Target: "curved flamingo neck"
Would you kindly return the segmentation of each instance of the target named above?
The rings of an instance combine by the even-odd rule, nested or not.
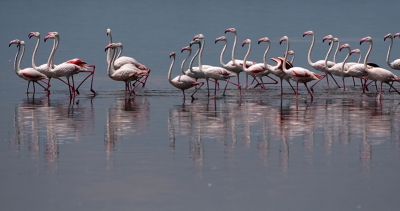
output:
[[[110,61],[112,58],[111,59],[112,54],[111,56],[111,50],[113,49],[108,49],[107,54],[107,63],[110,63]],[[108,34],[109,38],[109,44],[113,43],[112,42],[112,39],[111,30]]]
[[[336,63],[337,54],[338,54],[340,46],[340,42],[338,40],[337,43],[337,47],[334,54],[333,58],[333,62]],[[332,43],[333,45],[333,42]]]
[[[328,59],[330,55],[333,48],[334,42],[332,42],[331,46],[329,48],[328,53],[327,53],[325,58],[324,65],[325,69],[329,71],[333,69],[329,67],[328,68],[327,61],[328,63]]]
[[[195,54],[192,58],[189,64],[189,68],[190,72],[195,73],[193,70],[193,63],[195,59],[199,54],[201,48],[201,44],[200,42],[198,43],[199,47]]]
[[[311,56],[315,41],[315,36],[316,35],[312,34],[312,41],[309,49],[308,56],[308,62],[310,66],[313,66],[313,63],[311,59]],[[286,53],[288,50],[287,48],[287,50]],[[283,66],[285,66],[284,64]]]
[[[22,69],[20,69],[22,61],[24,56],[25,50],[25,44],[21,45],[20,43],[20,46],[22,46],[22,50],[19,60],[16,71],[18,72]]]
[[[14,69],[17,75],[18,73],[19,75],[19,67],[17,62],[20,51],[21,45],[18,44],[18,48],[14,61]]]
[[[295,54],[292,54],[291,64],[292,62],[292,65],[295,59]]]
[[[348,72],[348,69],[345,69],[345,64],[350,56],[351,50],[352,49],[348,48],[348,53],[344,60],[342,64],[342,68],[341,66],[343,72],[346,73]]]
[[[120,57],[123,51],[123,47],[121,44],[120,49],[116,57],[116,59]]]
[[[172,61],[169,68],[168,76],[168,80],[171,84],[172,83],[171,76],[172,71],[175,61],[175,55],[172,56]]]
[[[227,66],[223,61],[223,57],[226,50],[228,44],[227,40],[224,40],[225,44],[221,52],[220,57],[220,63],[222,67],[227,68]]]
[[[112,78],[111,72],[114,72],[115,71],[114,67],[114,63],[116,56],[117,50],[119,49],[115,48],[110,49],[112,50],[112,55],[110,59],[110,62],[108,64],[107,73],[110,78]]]
[[[248,49],[243,61],[244,66],[243,64],[243,69],[245,72],[248,68],[247,67],[247,65],[245,65],[251,50],[252,45],[251,42],[248,42]]]
[[[234,65],[235,63],[235,54],[237,42],[237,34],[236,32],[232,32],[234,33],[234,41],[232,49],[232,61]]]
[[[54,38],[52,51],[51,51],[50,55],[48,59],[47,66],[48,70],[50,70],[54,69],[54,63],[53,61],[54,55],[58,46],[56,38]]]
[[[392,66],[389,60],[390,60],[390,55],[393,43],[393,38],[394,37],[390,36],[390,41],[391,39],[390,45],[388,49],[387,58],[386,56],[386,61],[389,66],[389,67],[393,67]]]
[[[282,70],[286,73],[288,73],[288,70],[286,68],[287,52],[289,51],[290,45],[289,39],[287,37],[286,43],[287,41],[286,48],[285,52],[286,52],[284,55],[284,60],[281,62],[283,62],[282,65]],[[314,35],[313,36],[314,38]]]
[[[367,72],[368,71],[367,64],[367,60],[368,62],[369,55],[372,50],[373,43],[371,39],[370,44],[370,45],[368,50],[364,59],[364,68]]]
[[[266,51],[264,53],[263,60],[264,66],[267,70],[271,70],[272,72],[272,69],[268,66],[267,61],[267,55],[270,49],[270,42],[267,42],[268,44]],[[246,66],[245,64],[244,66]]]
[[[184,75],[185,75],[185,73],[184,66],[186,62],[190,56],[192,51],[191,49],[188,50],[189,52],[185,59],[182,61],[181,66],[181,70]]]
[[[35,59],[36,55],[40,42],[40,34],[37,38],[39,39],[37,40],[35,48],[32,55],[32,67],[35,69],[37,69],[37,67],[35,63]]]
[[[205,44],[205,39],[203,39],[203,43],[200,48],[198,63],[198,64],[200,71],[204,71],[202,69],[202,56]]]

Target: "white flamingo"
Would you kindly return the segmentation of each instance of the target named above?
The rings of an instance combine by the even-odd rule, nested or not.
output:
[[[173,51],[170,55],[170,58],[172,58],[172,61],[169,69],[168,76],[168,80],[170,83],[172,85],[177,88],[182,90],[183,95],[183,99],[185,102],[185,90],[191,88],[195,86],[200,85],[199,87],[195,89],[191,96],[192,100],[194,100],[194,95],[198,90],[204,83],[205,82],[198,82],[196,81],[192,78],[186,75],[181,75],[174,77],[176,78],[171,79],[171,75],[172,71],[175,61],[175,56],[176,56],[174,52]],[[187,60],[188,57],[187,56],[185,60]]]
[[[78,89],[88,77],[92,76],[90,91],[96,94],[92,87],[93,87],[93,78],[95,69],[95,65],[88,65],[80,59],[75,58],[62,63],[58,65],[54,65],[54,55],[58,47],[60,41],[58,32],[50,32],[45,36],[44,40],[52,39],[56,40],[54,45],[47,64],[47,71],[42,73],[46,74],[50,78],[56,78],[60,80],[69,86],[70,97],[73,97],[75,95],[75,91],[78,95],[79,93]],[[74,84],[73,75],[81,72],[89,72],[90,74],[78,85],[75,90]],[[67,77],[67,82],[61,80],[61,77]],[[70,76],[72,79],[72,86],[69,80]],[[89,66],[93,68],[92,70],[88,70]]]
[[[329,41],[329,44],[332,44],[337,43],[337,46],[333,57],[333,61],[336,65],[337,62],[336,61],[337,55],[339,51],[340,46],[341,46],[338,38],[336,37]],[[361,51],[359,51],[359,58],[358,63],[360,63],[361,59]],[[347,62],[346,65],[351,64],[357,64],[352,62]],[[355,81],[354,77],[352,77],[353,83],[354,87],[355,85]]]
[[[389,84],[388,85],[392,88],[399,94],[400,94],[400,93],[390,82],[396,81],[400,82],[400,78],[399,78],[390,71],[380,67],[368,67],[367,63],[369,55],[372,49],[373,43],[372,38],[368,36],[369,37],[365,37],[360,40],[360,45],[364,42],[369,42],[370,44],[368,51],[364,59],[364,68],[368,74],[368,78],[372,79],[374,81],[379,81],[381,82],[379,94],[378,99],[380,100],[382,97],[382,87],[383,83]]]
[[[116,57],[116,59],[114,63],[115,69],[119,69],[121,67],[126,64],[132,64],[139,69],[144,71],[147,72],[147,75],[143,76],[146,77],[140,82],[144,85],[141,86],[144,87],[147,81],[147,79],[150,73],[151,69],[140,63],[135,59],[132,57],[125,56],[121,56],[121,55],[123,51],[123,47],[121,45],[120,49],[121,49]],[[107,30],[107,35],[109,38],[109,44],[113,43],[112,38],[111,30],[109,27]],[[107,53],[107,62],[109,62],[111,58],[110,51],[110,49]]]
[[[125,91],[128,90],[130,95],[132,93],[136,94],[135,93],[134,89],[130,90],[130,86],[129,83],[134,80],[138,79],[144,75],[143,71],[137,68],[133,65],[125,65],[120,68],[116,70],[115,70],[114,66],[114,62],[116,58],[117,54],[117,50],[118,46],[114,43],[110,43],[112,44],[108,44],[105,48],[105,52],[109,49],[113,49],[110,62],[108,64],[107,73],[110,78],[116,81],[123,81],[125,84]]]
[[[24,56],[25,50],[25,42],[17,39],[15,40],[10,41],[9,46],[9,47],[14,44],[16,44],[18,48],[14,61],[14,69],[17,75],[23,79],[28,81],[28,84],[26,92],[27,94],[29,90],[29,86],[32,81],[33,85],[33,89],[34,89],[33,93],[35,93],[35,83],[36,83],[43,87],[48,92],[47,88],[46,88],[41,84],[37,81],[39,81],[43,79],[48,79],[47,76],[39,72],[33,68],[31,67],[22,69],[20,68],[22,60]],[[21,45],[23,47],[21,55],[17,64],[17,60],[21,49]]]
[[[340,88],[340,87],[333,76],[330,72],[326,72],[326,70],[324,66],[325,61],[323,60],[318,60],[317,62],[313,63],[311,59],[311,56],[315,41],[315,37],[314,32],[310,30],[303,33],[303,37],[307,35],[312,35],[312,40],[311,45],[309,49],[308,56],[308,62],[310,66],[314,68],[314,69],[322,72],[325,74],[321,79],[321,81],[324,77],[326,77],[328,90],[330,88],[329,81],[327,75],[330,75],[338,87]],[[328,61],[328,67],[332,67],[335,63],[331,61]],[[319,80],[311,86],[311,91],[313,91],[313,88],[320,80]],[[330,50],[332,50],[331,47]]]
[[[267,75],[271,73],[267,68],[265,65],[264,61],[263,63],[257,63],[253,65],[248,68],[244,65],[243,68],[246,73],[250,75],[255,79],[257,77],[260,79],[261,83],[259,83],[264,90],[266,90],[264,83],[262,79],[263,76],[266,76],[270,78],[270,77]],[[246,44],[248,44],[248,49],[246,54],[243,60],[244,62],[245,63],[246,63],[251,50],[251,40],[249,39],[247,39],[242,42],[242,47]],[[267,60],[266,59],[266,56],[269,50],[270,46],[269,44],[263,56],[263,61]],[[275,80],[271,78],[273,80],[275,81],[274,85],[275,84],[279,83]],[[258,85],[257,83],[256,87]]]
[[[237,33],[235,28],[228,28],[225,30],[225,34],[228,33],[233,33],[234,35],[234,41],[232,49],[232,60],[225,64],[220,60],[221,65],[228,70],[233,72],[236,73],[238,81],[239,86],[240,85],[239,74],[244,71],[243,66],[243,60],[241,60],[235,59],[235,55],[237,42]],[[249,67],[254,64],[256,64],[256,62],[251,61],[247,61],[246,64],[247,67]],[[246,75],[246,84],[245,88],[249,87],[248,86],[248,75]],[[225,45],[227,45],[227,41],[225,38]],[[222,51],[221,54],[223,54]]]
[[[240,98],[242,97],[241,92],[241,86],[232,82],[229,81],[229,78],[237,76],[224,68],[207,65],[202,65],[202,50],[200,50],[198,64],[199,69],[204,75],[207,83],[208,95],[209,97],[209,88],[208,79],[210,78],[214,79],[217,84],[218,79],[219,80],[223,80],[236,86],[237,86],[240,92]],[[196,35],[194,40],[190,42],[190,46],[201,41],[197,38],[203,39],[203,46],[204,44],[204,36],[201,34],[197,35]],[[215,83],[214,98],[216,98],[216,94],[217,86]],[[189,68],[192,70],[193,72],[193,68]],[[225,94],[225,90],[224,88],[224,92]]]
[[[307,86],[307,83],[313,80],[319,80],[324,77],[322,76],[324,75],[320,75],[301,67],[291,67],[290,69],[286,69],[286,65],[282,65],[283,69],[284,72],[289,76],[290,76],[293,81],[296,81],[296,99],[298,96],[298,84],[299,82],[304,84],[311,98],[313,100],[313,96]],[[287,36],[283,36],[280,40],[280,44],[284,41],[288,42],[286,48],[285,52],[288,52],[290,45],[289,39]],[[284,60],[286,63],[287,55],[287,54],[285,54]]]
[[[385,34],[384,41],[388,38],[390,38],[391,42],[389,47],[386,59],[386,61],[390,68],[397,70],[400,70],[400,59],[397,59],[391,62],[390,61],[390,55],[393,43],[393,37],[391,33],[390,33],[386,35]],[[400,33],[396,33],[398,34],[395,34],[395,37],[399,35]],[[389,92],[391,89],[390,87]],[[393,85],[393,82],[392,83]]]

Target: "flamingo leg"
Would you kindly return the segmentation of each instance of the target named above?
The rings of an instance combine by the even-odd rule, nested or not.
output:
[[[346,78],[342,77],[343,89],[344,92],[346,90],[345,85],[345,79]]]
[[[313,100],[313,96],[308,87],[306,83],[304,83],[305,86],[311,98],[311,102]]]
[[[261,85],[264,90],[266,90],[265,84],[262,79],[262,77],[260,77]]]
[[[389,86],[395,90],[399,95],[400,93],[392,84],[393,84],[394,81],[392,81],[392,83],[386,83],[390,85]]]
[[[298,82],[296,82],[296,100],[298,97]]]
[[[29,88],[31,81],[28,81],[28,85],[26,90],[26,94],[30,93],[29,92]]]
[[[194,99],[194,95],[204,84],[204,82],[200,82],[200,86],[197,88],[195,90],[192,94],[191,97],[193,101]]]
[[[390,85],[389,92],[391,91],[393,83],[395,82],[393,81],[388,85]]]
[[[214,100],[216,97],[217,86],[215,82],[214,96]],[[228,85],[228,80],[227,83]]]
[[[265,83],[266,84],[278,84],[278,81],[273,78],[269,76],[266,76],[275,82]]]
[[[226,84],[222,95],[225,96],[226,89],[228,84],[229,79],[228,79]]]
[[[210,96],[209,89],[209,85],[208,78],[206,78],[207,85],[208,95],[207,94],[208,98]]]
[[[88,78],[91,76],[92,76],[91,81],[90,91],[95,94],[97,93],[93,90],[92,85],[93,87],[93,80],[95,69],[95,65],[94,65],[89,66],[93,68],[93,69],[89,71],[80,71],[83,72],[88,72],[90,73],[78,86],[75,90],[78,95],[79,95],[79,91],[78,90],[79,88],[87,79]]]
[[[329,82],[327,77],[326,76],[326,75],[327,74],[323,75],[323,77],[313,84],[310,88],[313,93],[314,91],[313,87],[318,83],[324,78],[325,78],[325,76],[327,79],[328,89],[329,87]]]
[[[183,97],[183,102],[185,102],[186,98],[185,99],[185,94],[184,89],[182,89]]]
[[[365,83],[364,85],[363,80],[364,79],[360,78],[361,86],[362,86],[363,94],[365,93]]]
[[[227,81],[227,82],[232,84],[238,87],[238,88],[240,92],[240,99],[242,96],[241,89],[241,85],[240,84],[236,84],[228,80]]]
[[[296,95],[297,92],[292,85],[290,81],[291,80],[287,80],[287,81]]]
[[[356,86],[355,81],[354,77],[355,78],[356,77],[352,76],[353,81],[353,85]]]
[[[281,97],[283,94],[283,78],[279,79],[281,80],[280,86],[281,90]]]

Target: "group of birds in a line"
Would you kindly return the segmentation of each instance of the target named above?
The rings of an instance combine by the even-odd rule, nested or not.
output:
[[[242,47],[248,44],[248,50],[243,60],[235,59],[235,53],[237,42],[237,34],[235,28],[227,28],[224,33],[234,33],[234,41],[232,51],[232,60],[225,64],[223,61],[223,56],[227,47],[227,38],[223,36],[216,38],[215,42],[224,41],[225,45],[222,50],[220,57],[220,62],[221,66],[202,65],[202,54],[204,49],[205,43],[204,35],[200,34],[196,35],[190,43],[190,46],[183,47],[181,51],[189,51],[189,53],[182,63],[181,68],[183,74],[171,79],[171,72],[173,68],[175,60],[175,54],[173,51],[170,55],[173,59],[169,69],[168,78],[169,82],[177,88],[182,90],[184,100],[185,96],[184,91],[192,87],[197,87],[191,96],[194,100],[193,96],[205,82],[197,82],[197,79],[202,78],[206,79],[208,92],[210,97],[208,79],[215,81],[214,99],[216,96],[216,92],[218,84],[218,80],[224,80],[237,86],[241,97],[241,87],[239,79],[239,73],[244,72],[248,75],[252,76],[257,83],[255,87],[260,86],[265,89],[264,83],[262,78],[266,76],[272,79],[274,84],[279,83],[268,75],[272,73],[281,80],[281,96],[283,93],[282,84],[283,78],[287,81],[298,98],[298,84],[303,82],[312,100],[313,87],[325,77],[327,81],[327,86],[329,89],[329,84],[328,75],[332,78],[338,87],[341,88],[333,76],[338,76],[342,78],[343,84],[343,91],[345,91],[345,77],[353,77],[353,82],[355,86],[354,77],[360,78],[363,93],[368,89],[368,85],[372,82],[381,82],[380,86],[378,98],[381,99],[382,95],[382,84],[386,83],[393,89],[400,94],[400,92],[392,86],[394,81],[400,82],[400,78],[395,75],[390,71],[380,67],[374,63],[368,62],[368,58],[373,46],[372,38],[368,36],[360,39],[360,45],[364,42],[371,43],[365,57],[364,63],[360,63],[361,59],[361,53],[359,49],[351,50],[350,45],[346,43],[347,44],[339,45],[339,39],[329,35],[323,37],[323,41],[329,41],[330,46],[325,59],[313,63],[311,60],[311,55],[315,41],[314,31],[305,31],[302,36],[312,35],[312,40],[308,55],[308,63],[315,69],[322,72],[324,74],[317,74],[305,68],[293,66],[294,52],[290,48],[289,38],[285,35],[280,39],[279,43],[286,41],[286,48],[284,57],[271,58],[278,64],[274,66],[267,64],[267,55],[270,48],[270,40],[266,37],[260,38],[257,43],[267,42],[268,46],[263,57],[263,63],[258,63],[247,60],[251,50],[251,39],[245,39],[242,43]],[[400,58],[390,63],[389,60],[390,54],[393,43],[393,39],[400,35],[400,32],[393,35],[389,33],[383,39],[391,39],[387,57],[387,62],[390,67],[394,69],[400,70]],[[198,43],[199,48],[196,53],[191,59],[188,70],[184,71],[184,65],[191,53],[191,46]],[[336,63],[336,53],[346,48],[349,52],[343,62]],[[352,53],[360,53],[359,62],[346,62]],[[334,45],[334,43],[338,43],[333,62],[328,60]],[[237,84],[230,82],[229,79],[236,76],[238,80]],[[193,62],[198,55],[198,66],[193,68]],[[307,83],[313,80],[318,80],[308,89]],[[291,85],[290,80],[296,81],[296,89]],[[292,54],[292,61],[287,61],[287,56]],[[248,87],[248,81],[246,76],[246,87]],[[223,94],[225,95],[226,85]],[[368,84],[367,80],[372,80]]]
[[[226,36],[217,37],[215,43],[224,40],[225,44],[220,55],[220,66],[202,65],[202,56],[205,45],[205,39],[203,34],[195,35],[189,46],[182,47],[181,52],[188,51],[189,53],[182,63],[181,68],[183,74],[172,79],[171,74],[175,61],[175,52],[169,54],[173,59],[168,72],[168,79],[171,84],[182,91],[185,101],[185,90],[196,86],[196,88],[191,97],[205,84],[197,80],[201,78],[206,79],[208,95],[210,97],[209,80],[215,82],[214,99],[219,85],[218,80],[223,80],[227,82],[223,92],[224,96],[228,83],[237,86],[241,97],[241,89],[239,74],[243,72],[253,77],[257,83],[255,87],[260,86],[266,90],[262,77],[266,76],[273,80],[273,84],[279,83],[268,75],[272,73],[281,80],[281,95],[283,94],[282,83],[285,78],[298,98],[298,84],[303,82],[312,100],[313,86],[326,77],[327,85],[329,89],[329,75],[340,89],[340,87],[333,76],[342,77],[343,85],[345,91],[344,77],[355,77],[360,78],[363,94],[368,88],[367,80],[374,82],[381,81],[378,99],[382,97],[382,83],[387,84],[400,94],[391,84],[395,81],[400,82],[399,78],[390,71],[380,67],[373,63],[368,62],[368,58],[373,46],[372,37],[365,37],[360,40],[360,44],[368,41],[370,45],[364,59],[364,63],[360,63],[361,53],[359,49],[351,50],[349,43],[339,45],[339,39],[327,34],[323,39],[329,41],[330,46],[325,59],[312,63],[311,55],[315,41],[314,31],[305,31],[302,36],[312,35],[312,40],[308,55],[308,63],[315,69],[325,74],[317,74],[305,68],[293,66],[294,52],[290,50],[289,38],[285,35],[279,40],[280,44],[286,40],[286,48],[284,57],[271,58],[278,64],[274,66],[267,64],[267,55],[270,48],[270,40],[266,37],[260,38],[257,43],[266,42],[268,46],[263,57],[263,64],[247,60],[251,50],[251,39],[245,39],[242,43],[242,47],[248,44],[248,50],[243,60],[235,59],[235,53],[237,42],[236,28],[227,28],[224,33],[234,33],[234,41],[232,51],[232,60],[225,64],[222,60],[228,44]],[[35,63],[35,58],[40,42],[40,32],[32,32],[27,36],[38,38],[32,57],[32,67],[21,69],[21,64],[25,51],[25,42],[17,39],[10,41],[9,46],[16,44],[18,48],[14,62],[14,68],[17,75],[28,81],[27,94],[32,81],[35,93],[35,82],[43,87],[49,95],[50,79],[55,78],[68,85],[70,96],[73,97],[79,93],[78,88],[92,75],[90,91],[96,94],[93,88],[93,80],[95,65],[90,65],[78,58],[72,59],[58,65],[53,64],[54,56],[60,41],[58,32],[49,32],[43,40],[54,39],[53,47],[47,62],[39,67]],[[107,53],[107,74],[111,79],[124,82],[126,92],[135,94],[134,89],[141,84],[144,88],[151,69],[137,62],[133,57],[121,56],[123,49],[122,43],[112,43],[111,29],[107,29],[107,34],[110,43],[104,48]],[[389,59],[393,41],[400,33],[389,34],[383,37],[391,40],[386,60],[389,66],[393,69],[400,70],[400,58],[390,63]],[[86,71],[89,75],[75,88],[73,75]],[[348,48],[348,53],[343,62],[336,63],[336,54],[344,48]],[[191,54],[194,43],[199,46],[189,65],[189,69],[185,71],[184,66]],[[359,62],[346,62],[352,53],[360,53]],[[335,42],[337,46],[333,61],[328,61]],[[307,83],[313,80],[318,80],[308,89]],[[238,82],[234,83],[228,80],[232,77],[237,77]],[[198,66],[193,68],[193,62],[198,56]],[[296,89],[291,85],[290,80],[296,81]],[[291,54],[293,59],[289,62],[286,57]],[[248,81],[246,76],[246,87],[248,87]],[[47,88],[39,82],[46,83]],[[65,77],[67,81],[61,78]]]
[[[44,37],[44,42],[49,39],[53,39],[54,41],[52,50],[48,59],[47,63],[36,67],[35,59],[36,53],[40,44],[40,32],[30,32],[28,36],[29,38],[36,37],[38,38],[32,57],[32,67],[21,69],[21,63],[23,59],[25,51],[25,42],[17,39],[13,40],[9,43],[9,46],[16,44],[18,48],[14,61],[14,69],[17,75],[23,79],[27,80],[28,84],[26,92],[28,93],[30,83],[33,83],[34,94],[35,92],[35,84],[39,84],[47,93],[49,95],[50,82],[51,78],[56,78],[68,85],[69,89],[70,97],[74,97],[77,93],[79,96],[79,87],[91,76],[90,92],[96,93],[93,89],[93,80],[95,69],[95,65],[86,65],[88,64],[79,58],[72,59],[58,65],[54,65],[54,55],[59,46],[60,38],[58,32],[50,32]],[[125,82],[125,90],[130,94],[134,93],[134,88],[140,84],[144,87],[150,72],[150,69],[136,61],[135,59],[131,57],[121,56],[123,49],[122,43],[112,43],[111,29],[107,29],[107,36],[109,36],[109,45],[106,46],[106,50],[109,49],[107,55],[108,68],[107,72],[109,77],[114,80]],[[82,72],[90,73],[76,88],[73,76]],[[47,85],[46,87],[39,82],[41,82]],[[67,81],[63,80],[64,76]],[[47,82],[43,80],[48,80]]]

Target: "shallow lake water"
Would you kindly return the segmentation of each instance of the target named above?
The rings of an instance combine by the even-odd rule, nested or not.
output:
[[[369,36],[374,37],[374,46],[370,59],[390,70],[385,61],[389,41],[383,41],[384,34],[400,32],[395,23],[398,3],[388,2],[367,3],[340,1],[333,3],[266,2],[214,1],[209,3],[192,1],[170,3],[157,1],[135,2],[122,1],[103,3],[93,1],[45,2],[38,3],[6,1],[2,3],[0,24],[3,34],[0,38],[1,48],[0,116],[0,160],[0,206],[2,210],[278,210],[397,210],[400,204],[397,196],[400,188],[397,177],[400,173],[400,96],[385,85],[382,100],[378,100],[374,85],[363,95],[358,80],[353,87],[351,79],[346,79],[347,90],[343,92],[331,83],[331,89],[327,89],[325,80],[316,86],[312,101],[301,84],[299,99],[295,98],[290,87],[285,84],[282,98],[278,85],[267,84],[265,91],[259,88],[243,89],[241,99],[236,87],[229,85],[226,96],[221,96],[222,90],[218,90],[216,99],[208,98],[204,87],[197,92],[194,101],[190,100],[191,89],[186,94],[187,100],[183,102],[181,92],[168,83],[167,74],[170,63],[169,52],[176,51],[178,64],[185,56],[179,52],[197,33],[203,33],[207,40],[203,61],[218,66],[222,44],[214,44],[215,38],[224,35],[228,37],[230,47],[234,36],[223,33],[227,27],[235,27],[238,31],[239,42],[247,38],[254,40],[267,35],[271,41],[270,57],[283,54],[284,46],[279,45],[279,38],[287,34],[291,39],[291,47],[296,53],[295,65],[312,69],[306,61],[312,37],[301,37],[304,31],[313,30],[317,37],[312,57],[314,61],[324,58],[329,45],[321,42],[323,36],[332,34],[365,53],[369,44],[358,44],[361,37]],[[25,94],[27,83],[14,74],[13,65],[16,48],[7,45],[13,39],[25,40],[27,50],[21,66],[30,67],[31,54],[36,42],[27,38],[29,31],[41,31],[42,39],[48,31],[59,31],[60,45],[54,63],[60,63],[67,59],[78,57],[96,66],[94,82],[95,96],[89,91],[89,83],[84,84],[79,95],[71,99],[65,85],[53,79],[50,97],[37,85],[36,94]],[[113,81],[106,74],[106,54],[103,49],[108,43],[106,28],[112,28],[114,41],[124,43],[124,55],[131,55],[152,69],[146,88],[137,88],[137,96],[125,95],[122,83]],[[53,43],[42,42],[37,55],[37,63],[45,63]],[[266,46],[254,44],[250,58],[260,62]],[[391,59],[400,58],[399,39],[395,39]],[[241,59],[246,51],[238,44],[237,57]],[[229,61],[231,52],[229,46],[224,60]],[[174,65],[173,77],[179,74],[178,65]],[[339,53],[338,60],[343,60],[345,53]],[[83,75],[77,75],[77,81],[82,80]],[[240,82],[245,83],[243,73]]]

